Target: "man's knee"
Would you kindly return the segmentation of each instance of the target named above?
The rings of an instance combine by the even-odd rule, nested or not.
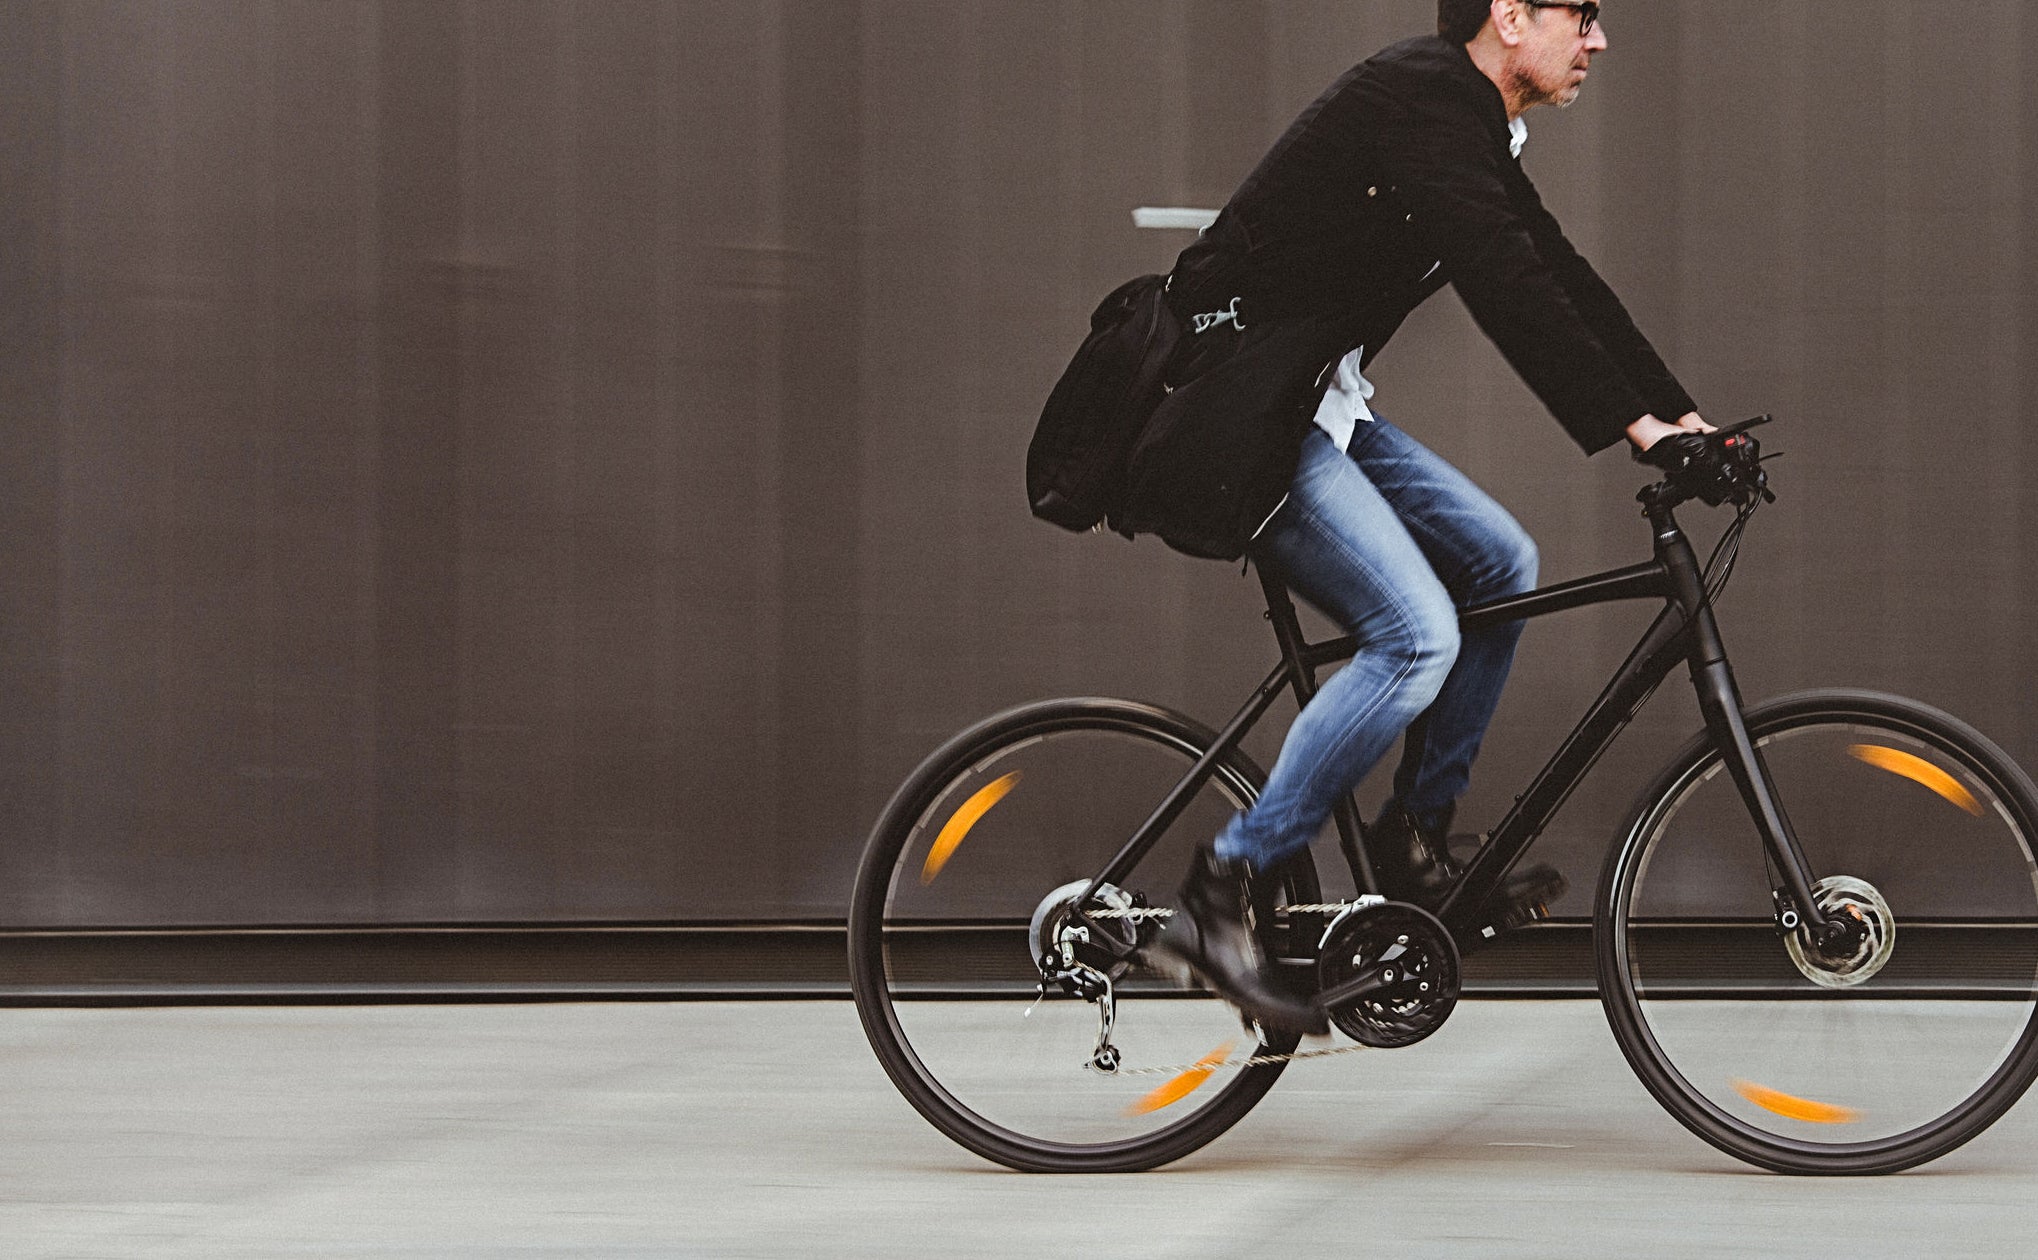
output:
[[[1447,598],[1417,601],[1407,626],[1402,649],[1411,699],[1420,698],[1419,708],[1427,708],[1439,690],[1457,658],[1461,644],[1457,611]]]
[[[1532,537],[1518,525],[1509,520],[1509,528],[1496,535],[1491,555],[1491,581],[1495,596],[1524,593],[1535,589],[1539,576],[1539,550]]]

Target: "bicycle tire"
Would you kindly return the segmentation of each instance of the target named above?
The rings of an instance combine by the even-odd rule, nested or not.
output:
[[[1639,800],[1604,865],[1595,907],[1595,955],[1602,1002],[1616,1041],[1647,1090],[1688,1130],[1730,1156],[1773,1171],[1811,1176],[1893,1173],[1938,1158],[1983,1132],[2020,1098],[2038,1072],[2038,792],[2014,761],[1971,727],[1927,705],[1875,692],[1823,690],[1782,697],[1747,711],[1746,720],[1800,841],[1831,903],[1876,928],[1848,959],[1822,960],[1801,936],[1782,930],[1770,863],[1709,735],[1691,740]]]
[[[850,912],[849,961],[852,987],[865,1034],[894,1084],[929,1123],[965,1148],[1013,1169],[1040,1172],[1130,1172],[1167,1164],[1204,1146],[1242,1118],[1272,1086],[1285,1064],[1225,1069],[1177,1102],[1136,1120],[1103,1112],[1155,1082],[1127,1077],[1121,1082],[1080,1068],[1089,1048],[1062,1034],[1094,1008],[1052,991],[1037,1015],[1018,1016],[1041,974],[1013,937],[1025,910],[1065,879],[1082,880],[1099,870],[1173,783],[1216,741],[1210,729],[1169,710],[1116,699],[1068,699],[1033,704],[999,714],[954,737],[924,761],[895,793],[872,831],[859,867]],[[1120,982],[1117,1023],[1129,1056],[1152,1042],[1208,1053],[1220,1010],[1232,1039],[1251,1045],[1234,1012],[1207,993],[1134,974]],[[1236,749],[1127,883],[1165,907],[1186,864],[1180,856],[1224,816],[1256,799],[1265,775]],[[1274,874],[1273,883],[1288,905],[1320,899],[1314,863],[1306,851]],[[958,813],[969,819],[967,843],[950,846],[931,880],[925,872]],[[982,953],[991,956],[992,979],[929,973]],[[952,1026],[975,1020],[991,1033],[953,1049],[945,1042],[969,1036]],[[1256,1053],[1286,1053],[1298,1039],[1270,1035]],[[1053,1046],[1019,1062],[1036,1032]],[[931,891],[953,880],[946,903],[924,904]],[[1013,767],[1040,780],[1012,790]]]

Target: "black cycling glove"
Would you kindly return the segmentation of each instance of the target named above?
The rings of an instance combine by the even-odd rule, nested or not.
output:
[[[1692,431],[1682,431],[1660,439],[1647,450],[1635,449],[1633,455],[1636,462],[1652,466],[1674,474],[1696,467],[1701,473],[1716,470],[1718,463],[1717,453],[1703,434]]]
[[[1635,451],[1635,460],[1664,471],[1668,480],[1708,505],[1717,506],[1737,496],[1736,478],[1720,446],[1705,434],[1686,430],[1660,439],[1647,452]]]

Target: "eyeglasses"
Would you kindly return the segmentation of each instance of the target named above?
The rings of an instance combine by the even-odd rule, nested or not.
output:
[[[1593,0],[1522,0],[1530,7],[1536,9],[1560,9],[1575,10],[1579,16],[1579,33],[1581,37],[1590,35],[1598,24],[1601,6]]]

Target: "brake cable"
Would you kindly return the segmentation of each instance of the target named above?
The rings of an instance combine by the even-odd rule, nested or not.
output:
[[[1717,602],[1731,577],[1738,558],[1742,536],[1748,524],[1763,502],[1760,494],[1751,497],[1748,503],[1738,508],[1735,520],[1721,536],[1707,562],[1705,584],[1708,603]]]

